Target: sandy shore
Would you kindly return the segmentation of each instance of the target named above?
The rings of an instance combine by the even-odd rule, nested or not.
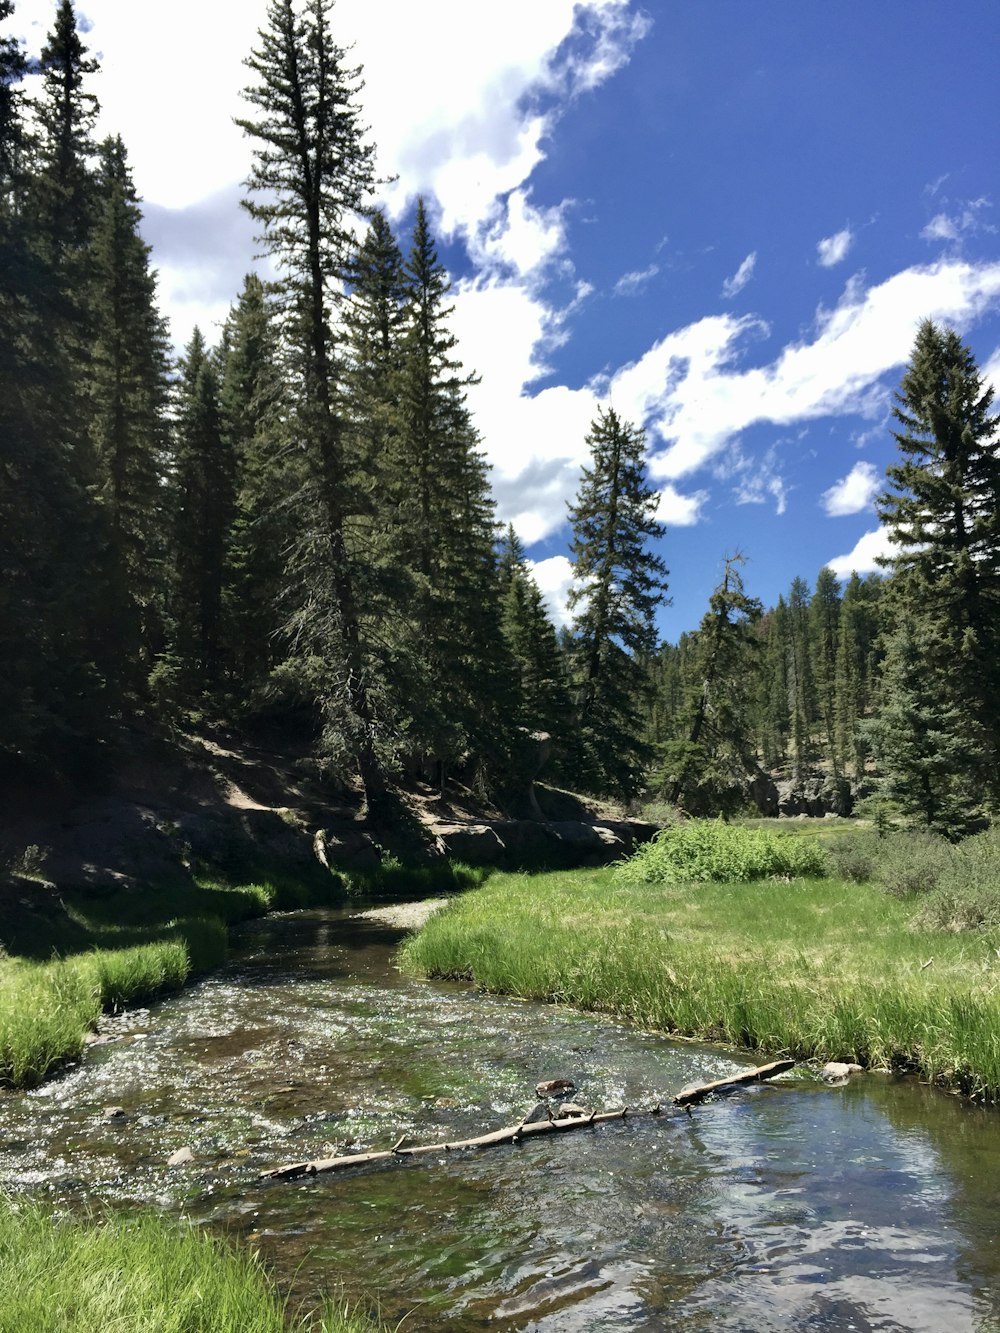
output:
[[[451,900],[443,897],[438,897],[415,902],[396,904],[367,910],[357,914],[361,918],[379,921],[391,926],[408,930],[417,930],[428,920],[431,915]]]

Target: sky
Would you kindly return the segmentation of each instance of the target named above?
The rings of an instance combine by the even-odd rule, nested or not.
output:
[[[507,0],[503,7],[458,0],[338,0],[331,18],[336,39],[364,69],[363,109],[386,185],[381,200],[405,250],[417,197],[424,197],[453,286],[453,325],[465,366],[483,377],[468,398],[490,464],[501,522],[515,524],[557,620],[571,580],[567,513],[588,456],[587,431],[601,405],[645,429],[649,481],[657,490],[671,602],[658,616],[665,640],[697,626],[728,554],[744,553],[747,590],[770,606],[798,575],[813,584],[820,567],[868,573],[885,547],[873,502],[896,451],[890,409],[920,321],[928,317],[956,328],[1000,390],[1000,102],[996,80],[1000,3],[964,0],[946,12],[938,0],[840,0],[834,5],[788,0]],[[128,149],[174,343],[182,348],[196,322],[211,342],[254,262],[253,226],[239,204],[252,146],[233,123],[266,0],[80,0],[77,19],[103,68],[91,83],[102,104],[100,133],[121,133]],[[55,11],[55,0],[18,0],[8,25],[37,54]]]

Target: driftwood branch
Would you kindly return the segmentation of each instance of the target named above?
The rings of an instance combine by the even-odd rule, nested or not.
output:
[[[684,1089],[672,1099],[675,1106],[688,1106],[704,1100],[710,1094],[770,1079],[794,1067],[796,1061],[789,1059],[773,1062],[731,1077]]]
[[[659,1115],[662,1109],[658,1104],[644,1112],[629,1107],[539,1121],[508,1126],[477,1137],[456,1141],[403,1147],[405,1136],[399,1138],[391,1149],[335,1156],[331,1158],[290,1163],[262,1172],[260,1179],[283,1180],[353,1168],[386,1161],[518,1142],[531,1137],[574,1130],[613,1120],[623,1120],[632,1115]],[[700,1101],[712,1093],[769,1079],[793,1067],[794,1060],[781,1060],[731,1077],[684,1090],[673,1099],[675,1106],[687,1106]]]

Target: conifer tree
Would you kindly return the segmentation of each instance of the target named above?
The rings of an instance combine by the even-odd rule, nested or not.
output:
[[[1000,800],[1000,419],[991,413],[993,394],[978,371],[974,357],[955,332],[926,321],[920,326],[894,409],[900,461],[887,469],[888,487],[877,500],[879,515],[895,548],[887,590],[893,623],[900,630],[904,623],[917,631],[924,670],[944,713],[956,707],[965,719],[965,759],[952,752],[961,774],[977,777],[990,801]]]
[[[295,430],[302,444],[302,477],[295,504],[297,536],[290,558],[295,584],[289,629],[300,660],[311,669],[312,685],[324,719],[327,751],[353,757],[366,797],[377,800],[386,789],[378,748],[377,720],[371,694],[370,655],[357,594],[358,570],[346,537],[353,515],[359,511],[359,478],[348,454],[344,414],[339,403],[331,313],[341,296],[353,248],[352,221],[366,209],[374,185],[373,148],[365,139],[357,100],[361,75],[345,64],[345,51],[334,42],[330,26],[331,0],[309,0],[300,8],[290,0],[270,0],[258,45],[246,62],[257,80],[243,92],[255,115],[237,121],[256,144],[246,206],[261,228],[261,241],[282,272],[277,286],[290,369],[295,379]]]
[[[165,566],[164,479],[167,452],[166,411],[168,392],[167,334],[156,306],[155,276],[149,265],[149,249],[139,233],[141,214],[121,138],[109,138],[100,147],[100,167],[95,186],[96,216],[87,251],[89,303],[94,326],[86,377],[95,489],[102,506],[107,546],[105,572],[108,593],[102,627],[102,660],[117,663],[117,676],[135,690],[163,645],[163,577]]]
[[[825,567],[819,572],[809,608],[809,645],[812,675],[819,718],[822,730],[823,748],[834,776],[839,776],[842,766],[836,721],[836,685],[840,598],[839,584],[831,569]]]
[[[175,463],[176,506],[174,540],[175,583],[173,603],[174,649],[182,671],[198,693],[219,687],[223,665],[222,607],[229,533],[234,504],[233,454],[223,431],[216,369],[197,326],[186,349],[180,386]]]
[[[279,633],[282,622],[281,599],[285,558],[292,539],[288,499],[291,492],[288,442],[284,428],[287,412],[277,333],[263,282],[250,273],[225,325],[218,355],[220,425],[223,443],[233,469],[233,514],[228,536],[223,593],[223,638],[225,667],[233,688],[244,701],[254,701],[283,653]]]
[[[465,400],[466,388],[477,379],[463,370],[449,326],[449,276],[440,264],[422,201],[418,205],[411,248],[404,270],[405,296],[396,415],[398,437],[393,451],[404,483],[398,510],[399,558],[413,585],[408,617],[413,638],[401,654],[405,671],[411,673],[411,741],[421,753],[421,762],[437,774],[465,753],[476,755],[494,775],[512,766],[514,704],[511,695],[511,664],[500,626],[500,597],[495,546],[496,521],[487,468]]]
[[[639,789],[650,754],[642,738],[644,663],[656,649],[655,608],[664,600],[667,570],[661,558],[649,549],[648,542],[663,535],[662,525],[656,520],[657,496],[644,477],[644,433],[609,410],[600,409],[586,438],[592,461],[584,470],[575,505],[570,508],[575,585],[569,605],[578,609],[573,622],[577,726],[582,758],[581,781],[590,789],[629,797]]]
[[[689,660],[683,729],[678,740],[661,749],[661,779],[669,801],[695,813],[714,813],[736,809],[744,802],[745,779],[756,769],[753,735],[753,688],[759,644],[754,630],[763,610],[759,601],[746,595],[741,572],[745,557],[740,552],[726,559],[723,577],[710,599],[709,609],[702,621]]]
[[[838,630],[836,676],[836,720],[837,748],[845,766],[857,781],[864,777],[869,745],[862,723],[869,716],[874,700],[878,665],[879,605],[881,579],[877,576],[862,577],[854,572],[845,587],[841,603]]]
[[[812,737],[812,722],[815,715],[815,692],[810,649],[809,605],[811,598],[809,587],[804,579],[796,576],[791,584],[787,606],[786,637],[786,671],[790,725],[791,756],[795,781],[802,780],[814,756]]]

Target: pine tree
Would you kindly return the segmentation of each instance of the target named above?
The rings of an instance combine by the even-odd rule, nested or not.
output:
[[[74,371],[66,352],[67,311],[57,267],[39,232],[37,165],[32,159],[19,86],[27,64],[16,40],[0,37],[0,754],[49,763],[63,743],[92,733],[103,724],[107,703],[102,681],[93,668],[92,611],[100,592],[95,564],[94,511],[87,489],[89,474],[69,408],[77,398]],[[12,5],[0,2],[0,21],[10,17]]]
[[[834,777],[838,777],[843,769],[836,722],[836,683],[840,601],[839,584],[831,569],[824,567],[819,573],[809,608],[809,644],[812,676],[819,719],[821,725],[824,751]]]
[[[786,671],[790,725],[791,756],[795,781],[801,781],[814,757],[812,737],[812,722],[815,715],[815,690],[810,649],[809,605],[811,598],[809,587],[804,579],[796,577],[791,584],[787,606],[786,639]]]
[[[150,250],[139,233],[141,214],[121,138],[110,138],[101,145],[99,171],[95,189],[97,214],[87,251],[89,304],[94,325],[86,378],[95,488],[102,505],[107,542],[106,577],[108,590],[101,646],[102,660],[117,664],[116,675],[136,690],[163,645],[164,489],[167,450],[166,409],[168,394],[167,333],[156,306],[156,280],[149,261]]]
[[[841,603],[838,630],[836,676],[836,730],[838,751],[846,768],[850,769],[855,781],[864,778],[869,746],[862,723],[870,714],[874,701],[880,652],[878,645],[879,627],[879,606],[882,582],[876,574],[863,579],[854,572],[845,587]]]
[[[893,624],[912,626],[918,636],[924,670],[945,714],[956,707],[965,718],[966,759],[953,752],[962,774],[975,776],[993,803],[1000,799],[1000,443],[1000,420],[991,413],[993,394],[979,373],[972,354],[955,333],[926,321],[920,326],[894,410],[901,461],[886,470],[889,484],[876,503],[896,553],[886,562],[892,570],[887,590]]]
[[[325,726],[326,747],[332,755],[353,756],[366,797],[377,800],[385,790],[384,772],[377,751],[377,720],[371,699],[370,660],[357,593],[358,569],[346,539],[352,516],[362,507],[358,497],[360,480],[348,456],[345,419],[338,400],[331,308],[341,297],[353,248],[352,221],[365,210],[374,184],[373,147],[365,141],[357,101],[360,73],[345,66],[345,51],[334,43],[330,28],[331,0],[309,0],[299,11],[291,0],[269,0],[266,25],[247,63],[258,81],[243,92],[256,116],[237,121],[257,143],[245,206],[260,225],[262,243],[282,272],[277,287],[291,369],[296,381],[295,430],[302,448],[302,480],[296,500],[298,536],[291,557],[295,604],[288,625],[298,655],[309,670]]]
[[[664,599],[667,571],[661,558],[647,548],[650,540],[662,536],[662,526],[656,519],[657,495],[644,478],[644,433],[609,410],[599,410],[586,439],[591,455],[590,467],[585,467],[575,505],[571,507],[575,587],[570,596],[570,607],[578,607],[573,626],[576,673],[578,737],[582,755],[581,781],[590,789],[629,797],[639,789],[650,756],[642,738],[642,694],[645,687],[644,660],[656,650],[655,609]]]
[[[689,658],[683,730],[679,740],[661,748],[661,778],[668,800],[694,813],[715,813],[739,808],[745,801],[746,778],[757,769],[753,737],[753,682],[756,675],[758,642],[754,629],[763,611],[760,602],[746,594],[740,569],[746,558],[738,553],[726,559],[723,578],[711,596],[709,609],[702,621]]]
[[[284,426],[287,412],[277,333],[263,282],[251,273],[225,324],[218,357],[220,423],[223,442],[233,466],[233,515],[228,535],[223,593],[223,638],[226,669],[233,691],[247,704],[258,702],[260,691],[283,653],[279,632],[282,621],[281,597],[286,553],[292,542],[288,499],[291,489],[289,454]]]
[[[405,294],[393,457],[404,486],[398,495],[398,558],[412,584],[412,598],[406,613],[412,637],[399,654],[400,667],[409,677],[412,757],[438,776],[465,753],[475,756],[495,777],[511,767],[515,708],[511,693],[511,664],[500,626],[500,592],[497,576],[495,511],[486,466],[465,400],[467,387],[477,379],[464,371],[456,355],[456,340],[449,327],[449,275],[439,261],[422,201],[418,205],[412,243],[404,271]]]
[[[510,526],[500,549],[499,576],[502,593],[501,626],[514,666],[520,724],[526,731],[549,733],[559,754],[564,754],[570,741],[572,706],[563,656],[560,650],[555,629],[546,611],[542,594],[528,567],[521,543]]]
[[[232,451],[223,431],[216,369],[197,326],[186,349],[179,391],[175,477],[177,497],[173,546],[175,571],[173,648],[182,675],[188,679],[193,692],[199,693],[219,688],[223,666],[222,609],[229,531],[234,509],[234,471]]]

